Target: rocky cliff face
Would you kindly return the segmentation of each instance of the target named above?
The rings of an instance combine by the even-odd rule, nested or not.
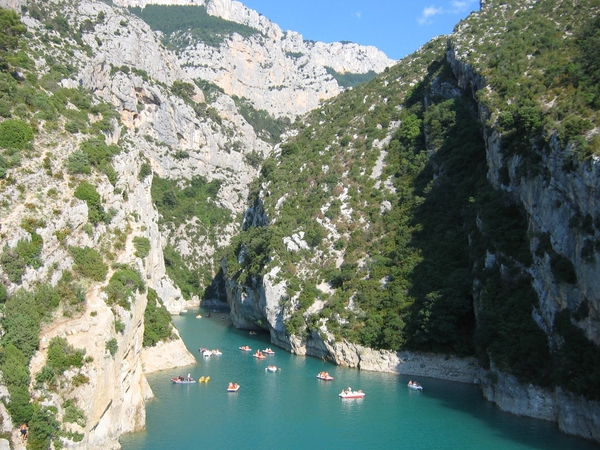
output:
[[[182,1],[159,0],[150,2],[134,0],[117,0],[116,4],[129,7],[134,6],[144,7],[149,4],[206,6],[208,14],[255,28],[259,33],[246,39],[235,34],[224,41],[218,48],[199,42],[177,51],[177,57],[188,76],[214,82],[228,94],[249,99],[257,109],[265,110],[276,116],[295,117],[318,107],[320,101],[333,97],[341,92],[339,85],[327,72],[325,67],[329,67],[339,73],[367,73],[371,71],[378,73],[396,62],[374,47],[348,43],[337,43],[305,42],[300,34],[292,31],[285,31],[262,15],[245,7],[242,3],[230,0]]]
[[[600,189],[600,162],[596,157],[587,163],[577,165],[572,171],[565,171],[565,158],[569,151],[561,146],[556,134],[550,138],[550,152],[543,155],[541,163],[546,172],[534,177],[523,176],[517,171],[522,159],[518,156],[506,157],[501,150],[502,134],[493,128],[484,128],[488,168],[488,178],[497,189],[507,190],[526,212],[530,232],[532,237],[530,245],[534,254],[534,262],[528,270],[540,304],[534,310],[534,319],[547,334],[550,342],[561,340],[554,332],[555,315],[564,310],[576,311],[584,305],[590,313],[575,323],[591,341],[600,344],[599,319],[600,302],[597,269],[600,256],[596,252],[590,257],[583,257],[583,250],[587,240],[598,239],[598,229],[586,229],[572,225],[580,217],[594,217],[600,209],[598,193]],[[558,388],[552,390],[540,388],[532,385],[523,386],[513,376],[500,372],[498,381],[493,383],[482,376],[484,395],[504,410],[520,415],[558,421],[560,428],[566,432],[598,441],[599,402],[585,401]],[[577,284],[561,283],[553,274],[549,253],[538,254],[534,251],[541,244],[536,236],[548,235],[553,250],[569,260],[573,265],[577,278]],[[463,60],[455,47],[448,50],[448,57],[461,87],[474,94],[486,87],[485,79]],[[491,115],[486,106],[480,105],[479,114],[481,123],[489,122]],[[510,182],[501,181],[500,170],[508,170]],[[493,256],[489,261],[491,265],[498,264]]]

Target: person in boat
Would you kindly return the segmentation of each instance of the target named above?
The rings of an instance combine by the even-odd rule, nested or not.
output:
[[[209,318],[211,317],[211,313],[209,312],[207,315],[208,319]]]
[[[187,376],[187,381],[191,381],[191,375],[189,372]]]

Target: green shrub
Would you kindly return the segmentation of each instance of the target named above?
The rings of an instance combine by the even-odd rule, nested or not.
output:
[[[0,55],[4,55],[6,53],[10,53],[16,50],[20,47],[20,37],[28,30],[20,20],[16,12],[11,9],[0,8]],[[0,67],[3,71],[5,68]]]
[[[56,412],[50,407],[44,407],[37,403],[33,403],[33,412],[29,424],[28,431],[27,448],[33,450],[45,450],[51,447],[51,442],[58,437],[60,424],[56,419]]]
[[[0,147],[5,148],[10,148],[23,149],[29,142],[33,140],[34,136],[32,127],[25,121],[18,119],[7,119],[0,123]]]
[[[551,259],[551,268],[554,278],[560,283],[577,284],[577,277],[573,263],[570,260],[555,252],[552,252]]]
[[[138,180],[142,181],[153,173],[150,165],[147,161],[145,161],[141,164],[138,176]]]
[[[119,333],[123,333],[125,329],[125,324],[119,320],[117,319],[115,319],[114,326],[115,332]]]
[[[116,353],[118,349],[118,344],[116,339],[114,338],[112,338],[106,342],[106,348],[113,358]]]
[[[116,155],[120,152],[120,148],[116,145],[113,144],[109,145],[106,144],[103,137],[94,137],[82,143],[81,150],[87,157],[91,165],[102,171],[105,166],[110,164],[114,155]]]
[[[19,240],[14,250],[6,247],[0,257],[0,261],[7,276],[12,283],[20,283],[23,273],[24,275],[27,265],[36,269],[42,266],[42,262],[40,258],[43,245],[43,240],[41,236],[36,233],[31,233],[31,241],[23,240]]]
[[[95,225],[102,221],[107,221],[107,216],[101,203],[101,199],[99,194],[94,186],[87,182],[82,182],[76,189],[74,193],[75,197],[86,202],[88,206],[88,220]]]
[[[143,346],[148,347],[155,346],[158,342],[172,339],[173,337],[171,318],[170,314],[162,304],[156,293],[153,289],[148,289],[148,301],[144,316],[144,329]]]
[[[63,338],[59,337],[55,337],[50,340],[46,365],[58,375],[62,374],[66,370],[72,367],[81,368],[83,365],[85,350],[75,349]]]
[[[28,368],[28,359],[14,344],[8,343],[4,349],[0,366],[3,376],[3,380],[6,385],[18,385],[27,386],[30,380],[30,376]]]
[[[87,247],[83,248],[75,247],[69,247],[69,253],[73,256],[75,264],[74,270],[82,276],[89,278],[95,281],[104,281],[108,272],[108,266],[104,263],[101,255],[95,249]]]
[[[78,150],[69,155],[66,166],[67,166],[67,171],[72,174],[91,174],[91,166],[89,161],[85,153],[80,150]]]
[[[195,92],[195,86],[190,83],[177,80],[172,83],[171,89],[172,93],[181,97],[184,99],[189,101]]]
[[[22,352],[15,344],[3,337],[4,352],[2,353],[0,361],[0,369],[3,375],[3,382],[7,386],[10,396],[10,401],[7,406],[12,418],[15,423],[21,423],[30,421],[33,412],[28,390],[30,378],[28,363],[30,358]]]
[[[16,386],[8,386],[8,391],[10,395],[10,401],[7,406],[12,419],[13,419],[13,423],[31,423],[35,403],[30,402],[31,397],[27,385]]]
[[[77,423],[80,427],[85,427],[86,421],[85,412],[80,408],[76,404],[73,400],[66,400],[63,406],[64,410],[63,417],[63,422],[68,423]]]
[[[137,236],[133,238],[133,243],[136,250],[135,254],[137,257],[144,258],[148,256],[150,249],[150,243],[149,239],[141,236]]]
[[[105,289],[104,289],[108,296],[107,301],[108,306],[117,304],[126,309],[130,309],[130,297],[137,291],[143,293],[145,289],[145,284],[138,272],[127,268],[121,268],[114,273]]]
[[[95,187],[87,182],[82,182],[76,189],[74,193],[75,197],[86,202],[89,206],[96,207],[96,205],[100,204],[100,196]]]
[[[0,179],[4,179],[6,177],[7,169],[7,162],[6,158],[2,155],[0,155]]]

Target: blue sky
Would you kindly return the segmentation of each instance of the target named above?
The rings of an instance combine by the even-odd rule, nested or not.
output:
[[[349,0],[239,0],[247,7],[257,11],[276,23],[284,30],[290,30],[298,32],[306,39],[326,42],[349,41],[365,45],[373,45],[386,53],[389,58],[399,59],[411,53],[435,36],[452,32],[455,25],[473,11],[479,10],[479,0]]]

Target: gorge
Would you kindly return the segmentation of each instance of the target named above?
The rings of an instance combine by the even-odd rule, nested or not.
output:
[[[451,36],[438,37],[398,63],[371,46],[307,42],[236,1],[50,1],[0,0],[3,28],[0,49],[0,249],[2,319],[3,431],[10,434],[19,421],[30,422],[30,445],[48,449],[52,441],[77,448],[118,448],[119,435],[145,427],[145,401],[152,395],[143,373],[194,363],[168,319],[169,314],[226,301],[236,328],[269,331],[272,343],[295,354],[316,356],[343,366],[479,383],[485,396],[507,412],[556,422],[562,431],[600,443],[600,283],[598,275],[600,231],[598,81],[598,4],[591,0],[481,1],[481,10],[458,24]],[[206,31],[172,28],[169,20],[191,12],[195,7]],[[344,73],[365,76],[359,86],[342,85]]]

